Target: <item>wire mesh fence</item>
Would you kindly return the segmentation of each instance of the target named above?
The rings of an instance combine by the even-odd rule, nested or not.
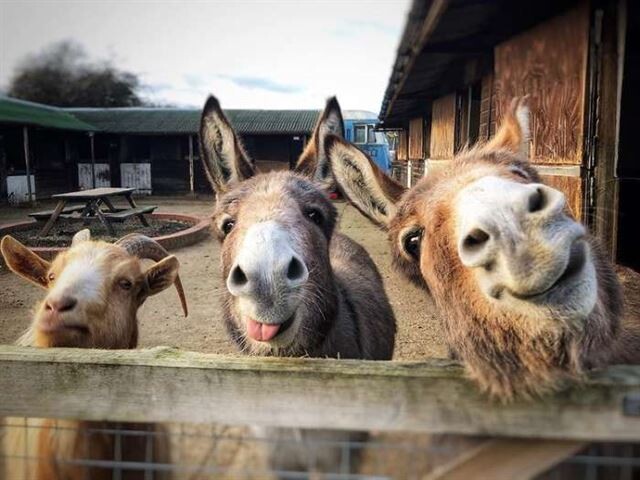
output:
[[[451,435],[374,432],[365,433],[229,426],[176,423],[160,425],[106,422],[78,422],[63,420],[8,418],[1,422],[3,446],[0,462],[6,479],[29,480],[36,478],[112,479],[308,479],[361,480],[442,478],[437,473],[487,440],[483,438]],[[538,476],[539,480],[549,480],[570,478],[628,480],[640,476],[640,444],[592,444]],[[479,470],[477,478],[485,478]]]

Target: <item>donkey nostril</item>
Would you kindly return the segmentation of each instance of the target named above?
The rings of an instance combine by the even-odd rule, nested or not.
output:
[[[231,274],[231,280],[233,284],[237,286],[241,286],[245,285],[248,281],[248,280],[245,274],[242,269],[238,266],[236,266],[233,270]]]
[[[477,228],[471,231],[465,238],[463,242],[464,248],[468,250],[476,250],[486,243],[490,237],[488,233],[481,229]]]
[[[292,281],[301,279],[304,275],[305,270],[303,265],[301,261],[294,256],[288,266],[287,273],[287,278]]]
[[[528,212],[533,213],[543,210],[546,204],[546,200],[545,195],[542,189],[538,187],[528,198]]]

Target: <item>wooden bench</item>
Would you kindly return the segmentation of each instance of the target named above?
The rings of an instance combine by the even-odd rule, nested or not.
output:
[[[138,207],[124,210],[117,212],[104,212],[103,214],[105,218],[109,221],[118,222],[122,222],[129,218],[133,216],[139,216],[148,213],[152,213],[158,206],[147,206],[145,207]]]
[[[44,211],[30,213],[29,216],[37,220],[46,220],[50,218],[54,212],[54,210],[48,210]],[[82,212],[86,206],[80,205],[75,206],[71,206],[65,207],[62,211],[60,216],[63,218],[69,218],[62,215],[66,215],[78,212]]]

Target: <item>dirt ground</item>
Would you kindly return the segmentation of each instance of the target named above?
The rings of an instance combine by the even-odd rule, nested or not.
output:
[[[228,340],[219,315],[221,297],[225,288],[219,274],[219,246],[214,238],[210,237],[201,243],[174,251],[181,263],[181,274],[190,307],[189,318],[182,318],[175,291],[167,291],[149,299],[141,309],[139,316],[141,325],[140,347],[166,345],[199,352],[230,354],[236,353],[235,348]],[[393,270],[385,233],[379,230],[343,201],[335,203],[340,213],[339,230],[363,245],[375,261],[384,279],[385,287],[398,320],[398,331],[394,358],[403,360],[446,356],[446,351],[442,339],[442,330],[432,302],[424,292],[412,286]],[[42,295],[41,290],[12,274],[3,267],[0,273],[0,312],[0,343],[13,343],[27,327],[31,318],[31,308]],[[182,213],[206,217],[214,205],[212,197],[150,197],[138,199],[140,205],[158,205],[157,212]],[[33,207],[1,207],[0,212],[0,224],[25,219]],[[49,208],[49,202],[43,202],[37,209]]]

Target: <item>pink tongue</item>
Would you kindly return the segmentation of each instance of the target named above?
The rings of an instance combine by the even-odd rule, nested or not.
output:
[[[278,332],[280,328],[280,325],[276,325],[264,324],[256,321],[252,319],[247,319],[247,332],[250,338],[259,341],[268,341],[274,337]]]

